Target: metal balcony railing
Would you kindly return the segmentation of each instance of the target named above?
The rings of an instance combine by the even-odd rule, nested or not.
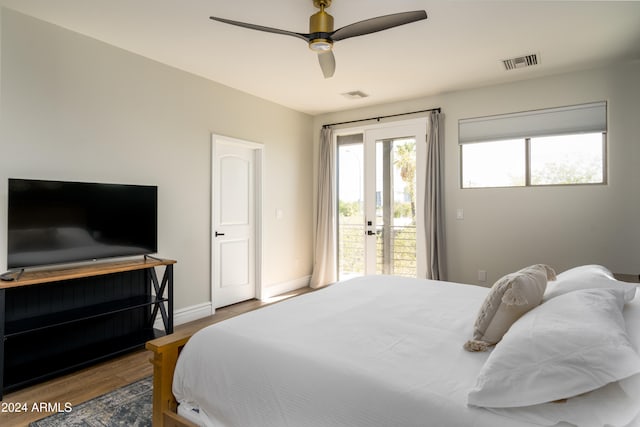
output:
[[[414,224],[405,226],[377,226],[376,231],[376,274],[388,274],[411,277],[416,277],[417,273],[416,266],[416,228]],[[339,244],[338,253],[340,277],[364,274],[365,256],[364,243],[365,229],[364,225],[344,224],[339,224]]]

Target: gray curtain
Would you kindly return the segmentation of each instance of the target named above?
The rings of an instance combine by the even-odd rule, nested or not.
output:
[[[443,147],[444,139],[442,135],[442,114],[433,110],[428,117],[427,124],[427,152],[425,208],[425,226],[427,250],[427,279],[446,280],[446,269],[444,245],[444,224],[442,200],[443,174]]]
[[[310,284],[311,288],[318,288],[337,281],[336,256],[336,228],[335,223],[336,219],[335,198],[335,150],[333,146],[333,136],[331,128],[322,128],[320,135],[320,148],[318,170],[318,180],[317,197],[314,265]]]

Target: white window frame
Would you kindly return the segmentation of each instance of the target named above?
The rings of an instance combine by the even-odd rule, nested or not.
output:
[[[468,144],[506,140],[513,140],[524,141],[525,149],[525,185],[506,186],[507,188],[516,187],[578,185],[606,185],[608,181],[607,140],[607,101],[600,101],[591,103],[498,115],[464,119],[459,120],[458,125],[459,151],[460,155],[459,172],[460,189],[495,188],[495,186],[480,186],[466,187],[463,180],[464,164],[463,147]],[[586,134],[584,133],[602,133],[602,182],[591,183],[531,184],[531,139],[538,137]]]

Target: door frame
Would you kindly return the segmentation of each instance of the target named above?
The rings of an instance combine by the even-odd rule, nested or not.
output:
[[[216,148],[218,144],[235,145],[252,150],[254,155],[254,216],[255,224],[254,229],[255,255],[254,259],[255,279],[255,295],[257,299],[262,299],[262,252],[263,210],[262,206],[263,194],[263,176],[264,154],[264,145],[260,143],[211,133],[211,171],[210,182],[211,186],[210,213],[210,276],[211,310],[213,315],[215,312],[215,265],[216,249],[214,232],[215,228],[216,197],[215,192],[216,184],[215,180],[216,154]]]
[[[396,133],[407,128],[412,128],[416,130],[416,229],[417,236],[416,247],[416,259],[423,262],[417,261],[417,278],[426,278],[426,252],[424,199],[425,195],[426,165],[426,148],[427,120],[424,116],[410,119],[387,122],[348,128],[342,128],[334,131],[333,144],[338,150],[337,140],[338,136],[363,133],[364,158],[363,173],[365,198],[375,194],[375,171],[371,171],[369,165],[375,164],[375,148],[371,149],[371,145],[375,146],[375,141],[381,139],[390,139],[400,136]],[[339,265],[339,260],[336,258],[336,269]],[[336,175],[339,170],[336,166]]]

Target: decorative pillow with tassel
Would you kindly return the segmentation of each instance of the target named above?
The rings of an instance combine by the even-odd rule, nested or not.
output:
[[[556,276],[555,271],[547,265],[541,264],[536,264],[505,276],[495,282],[482,305],[474,325],[473,339],[466,342],[463,347],[469,351],[485,351],[491,346],[499,342],[512,324],[528,311],[539,305],[542,301],[548,280],[555,280]]]

